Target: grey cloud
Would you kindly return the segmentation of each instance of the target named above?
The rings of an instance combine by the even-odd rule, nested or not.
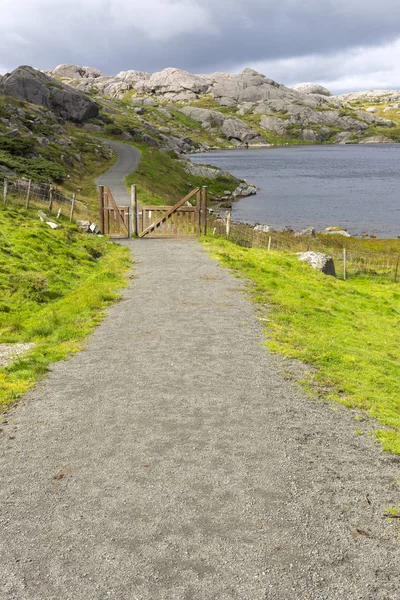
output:
[[[393,41],[400,36],[400,3],[396,0],[385,0],[370,6],[361,0],[151,0],[146,3],[128,0],[62,0],[55,3],[44,0],[3,0],[0,28],[0,65],[10,70],[21,64],[30,64],[42,68],[50,68],[66,62],[96,66],[109,75],[128,68],[155,72],[171,65],[195,72],[210,72],[220,70],[234,71],[241,65],[264,63],[278,72],[265,74],[280,80],[279,65],[282,64],[282,75],[290,75],[281,62],[295,57],[308,80],[326,79],[326,70],[337,53],[352,52],[352,48],[378,46]],[[308,56],[317,56],[322,60],[311,60],[308,69],[305,62]]]

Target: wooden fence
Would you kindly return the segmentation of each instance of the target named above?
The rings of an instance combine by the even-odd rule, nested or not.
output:
[[[343,247],[329,243],[329,239],[295,236],[291,233],[267,232],[255,231],[250,224],[231,222],[231,214],[228,210],[225,218],[210,216],[208,228],[210,233],[227,238],[237,244],[245,247],[262,248],[269,251],[275,250],[293,253],[297,253],[311,251],[328,253],[334,260],[336,273],[338,278],[345,279],[358,276],[369,276],[395,282],[400,280],[400,256],[395,253],[374,252],[362,251],[355,249]]]
[[[32,205],[46,206],[46,211],[49,215],[57,208],[58,213],[62,213],[72,221],[74,217],[74,212],[88,213],[88,209],[87,205],[76,199],[76,192],[69,196],[50,183],[35,183],[31,180],[25,179],[10,180],[5,178],[3,184],[3,193],[2,202],[4,205],[11,204],[18,204],[23,206],[27,209]]]

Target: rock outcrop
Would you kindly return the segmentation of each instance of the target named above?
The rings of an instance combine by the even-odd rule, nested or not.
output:
[[[142,93],[154,94],[162,97],[168,100],[178,101],[195,100],[199,94],[206,94],[209,88],[209,83],[203,77],[189,73],[180,69],[168,68],[160,72],[155,73],[147,79],[139,81],[134,85],[137,92]]]
[[[363,91],[347,93],[334,96],[334,98],[341,102],[346,102],[358,100],[364,100],[370,102],[400,102],[400,90],[369,90],[367,91]]]
[[[310,252],[299,253],[297,258],[301,261],[305,262],[314,269],[318,270],[327,275],[332,275],[330,276],[336,277],[334,262],[331,256],[324,253],[309,251]]]
[[[96,103],[82,93],[29,66],[21,66],[16,69],[10,74],[5,75],[0,81],[0,93],[13,97],[13,98],[48,108],[56,114],[64,119],[78,122],[82,122],[88,119],[96,117],[98,113],[98,107]]]
[[[312,83],[301,83],[290,89],[252,69],[246,69],[240,74],[217,73],[209,74],[193,74],[178,68],[168,68],[153,74],[135,70],[123,71],[113,77],[106,76],[96,69],[71,65],[60,65],[50,72],[54,76],[60,77],[78,91],[110,98],[130,99],[136,113],[143,115],[147,107],[156,108],[160,111],[165,110],[165,103],[173,105],[184,114],[199,123],[202,129],[217,137],[227,140],[233,145],[256,145],[277,142],[277,136],[287,139],[298,139],[313,143],[325,141],[341,143],[355,142],[367,137],[366,132],[372,125],[389,128],[395,125],[392,120],[378,117],[371,111],[357,110],[346,102],[359,98],[400,101],[400,92],[379,91],[333,96],[329,90],[320,85]],[[167,136],[169,132],[160,130],[161,134]],[[173,127],[170,134],[175,135]]]
[[[238,118],[232,117],[224,120],[221,130],[227,139],[231,141],[237,141],[245,144],[254,143],[265,143],[265,139],[257,132]]]
[[[76,79],[99,78],[105,75],[99,70],[95,68],[90,67],[80,66],[69,64],[62,64],[49,71],[45,72],[52,77],[57,77],[69,79]]]
[[[292,87],[293,90],[302,94],[320,95],[325,96],[332,96],[332,93],[326,88],[320,85],[311,83],[301,83]]]

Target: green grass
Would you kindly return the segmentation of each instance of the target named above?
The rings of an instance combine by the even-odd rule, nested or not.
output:
[[[344,282],[324,275],[299,262],[295,255],[265,250],[242,248],[228,241],[216,238],[207,238],[204,242],[221,263],[252,282],[253,297],[256,302],[270,307],[266,330],[269,348],[287,357],[300,360],[313,366],[313,375],[303,383],[310,391],[324,398],[365,411],[385,427],[375,433],[384,450],[400,454],[400,377],[398,348],[400,343],[400,288],[398,284],[375,282],[370,279],[359,278]]]
[[[81,348],[83,340],[103,318],[105,307],[118,297],[118,290],[124,286],[126,281],[124,276],[130,264],[127,250],[100,237],[84,235],[74,226],[64,222],[61,229],[54,231],[39,221],[33,211],[4,208],[0,210],[0,343],[35,342],[34,348],[21,358],[7,367],[0,369],[0,410],[14,401],[31,387],[47,370],[49,363],[62,359]]]
[[[141,153],[141,161],[137,170],[126,178],[126,183],[129,187],[132,183],[137,185],[138,197],[140,204],[160,205],[169,204],[173,205],[195,188],[204,185],[208,186],[210,195],[222,195],[225,190],[233,191],[240,181],[231,176],[220,176],[215,179],[206,179],[188,174],[181,163],[172,154],[160,151],[145,144],[135,144]]]

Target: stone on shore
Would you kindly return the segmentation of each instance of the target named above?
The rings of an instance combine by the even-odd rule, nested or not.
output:
[[[314,227],[308,227],[304,229],[296,232],[294,234],[295,237],[311,237],[315,238],[316,236],[316,231]]]

